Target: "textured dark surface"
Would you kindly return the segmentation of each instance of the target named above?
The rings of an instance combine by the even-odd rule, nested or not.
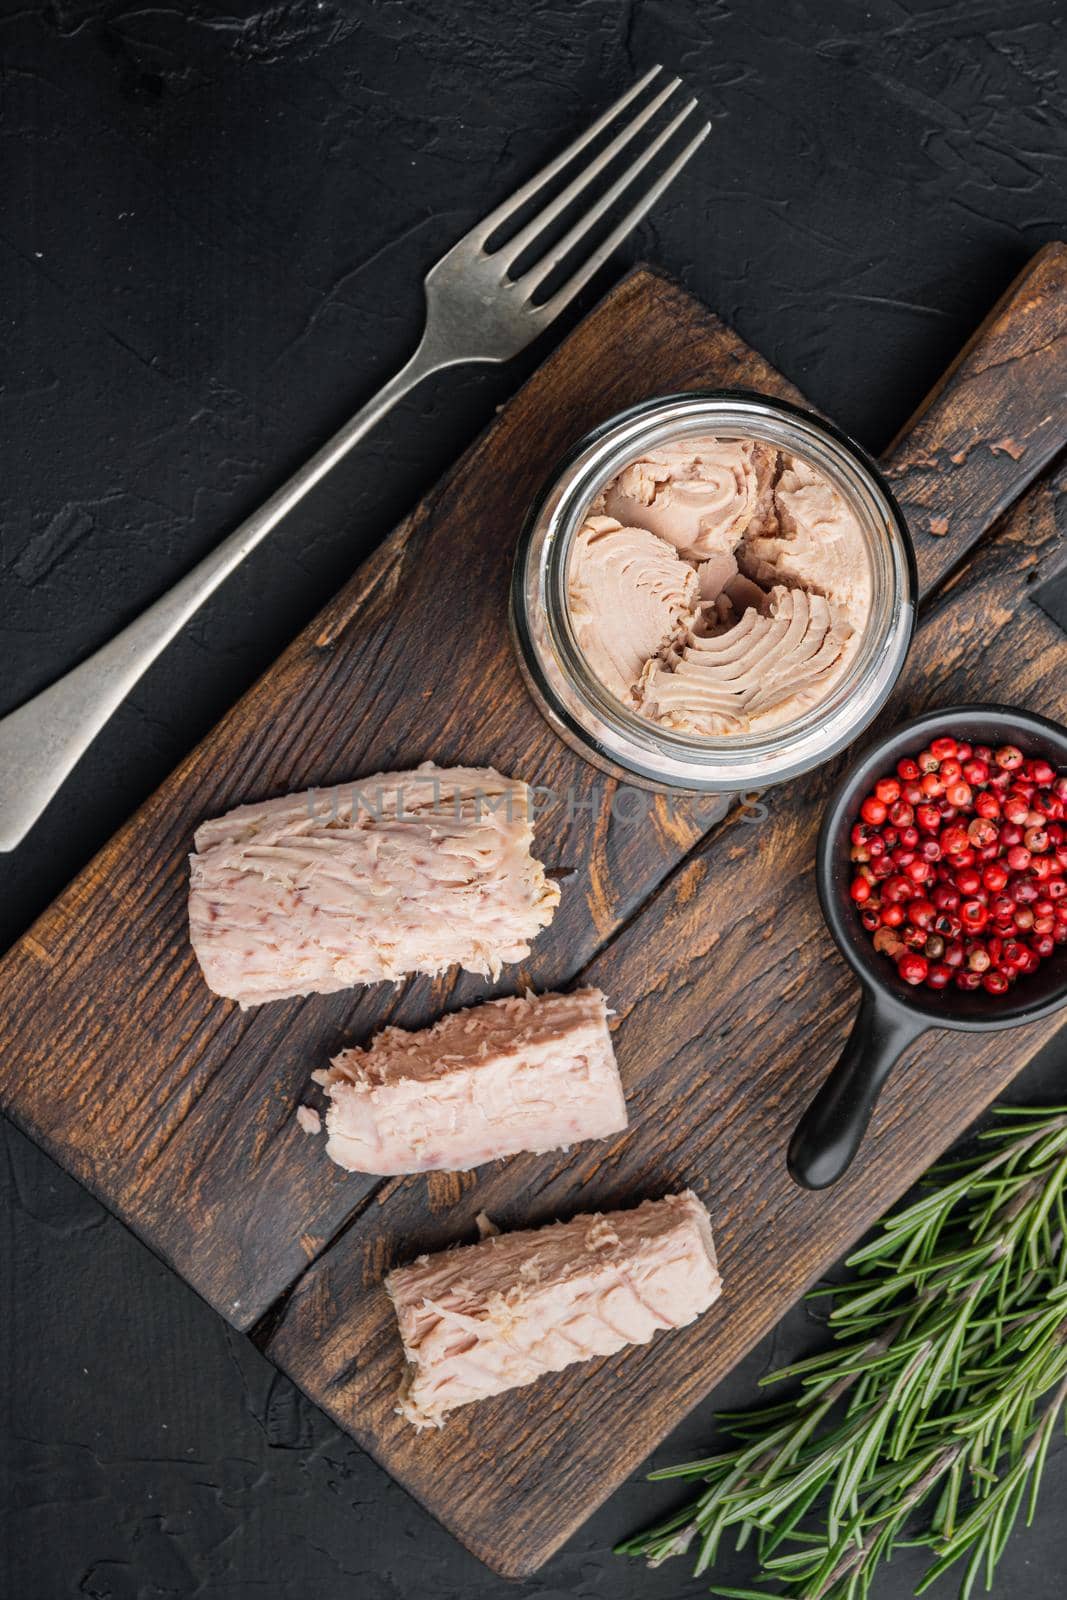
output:
[[[415,334],[418,274],[438,249],[557,146],[633,69],[661,56],[682,68],[715,117],[712,144],[632,246],[676,272],[822,406],[876,449],[888,438],[1027,256],[1062,229],[1062,37],[1055,5],[687,3],[452,4],[147,8],[88,5],[8,6],[0,20],[3,184],[0,415],[4,443],[2,705],[12,705],[76,659],[180,572],[385,375]],[[284,1385],[256,1356],[37,1152],[9,1129],[0,1320],[5,1375],[3,1596],[369,1596],[485,1596],[517,1592],[487,1575]],[[0,932],[16,935],[468,441],[541,351],[510,368],[448,374],[400,409],[346,471],[235,578],[142,685],[30,842],[0,866]],[[618,1496],[526,1593],[588,1596],[700,1594],[679,1565],[648,1575],[610,1560],[605,1545],[670,1497],[634,1486]],[[999,1588],[1049,1600],[1062,1591],[1064,1456],[1054,1463],[1034,1534],[1011,1548]],[[1033,1093],[1060,1094],[1061,1061],[1020,1081]],[[693,1449],[708,1433],[706,1406],[663,1457]],[[719,1401],[741,1401],[767,1349],[733,1376]],[[774,1359],[811,1337],[800,1312],[779,1333]],[[886,1597],[910,1592],[904,1561],[881,1584]]]

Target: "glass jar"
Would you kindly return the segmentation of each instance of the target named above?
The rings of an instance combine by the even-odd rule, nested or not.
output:
[[[696,391],[645,400],[599,425],[572,448],[535,501],[521,532],[513,570],[510,608],[513,637],[525,682],[552,729],[585,759],[628,784],[662,791],[723,792],[757,790],[815,767],[854,740],[880,710],[900,673],[914,628],[917,583],[914,557],[903,516],[877,467],[857,445],[832,425],[788,402],[737,391]],[[859,524],[871,568],[873,601],[867,629],[849,667],[822,701],[788,724],[726,737],[700,737],[661,727],[624,706],[592,674],[577,643],[570,613],[567,578],[572,544],[594,498],[619,471],[651,449],[695,435],[761,440],[807,461],[826,476],[850,506]]]

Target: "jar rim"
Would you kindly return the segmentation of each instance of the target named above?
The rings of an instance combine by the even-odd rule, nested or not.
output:
[[[556,730],[591,760],[633,782],[671,789],[718,791],[760,786],[814,766],[851,741],[876,715],[896,680],[913,631],[917,582],[914,556],[903,516],[882,473],[860,445],[833,424],[795,403],[745,390],[701,389],[650,397],[602,421],[573,444],[533,502],[520,535],[512,576],[511,615],[513,633],[528,687]],[[665,729],[626,707],[593,676],[578,645],[571,622],[566,577],[573,540],[595,496],[619,470],[646,450],[679,438],[707,432],[766,440],[807,460],[831,479],[858,516],[870,565],[876,607],[855,660],[826,698],[792,721],[767,730],[710,738]]]

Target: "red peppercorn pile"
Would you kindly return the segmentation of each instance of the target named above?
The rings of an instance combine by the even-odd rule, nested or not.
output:
[[[876,949],[894,961],[904,982],[942,990],[948,986],[1003,995],[1022,976],[1034,972],[1067,938],[1067,777],[1042,758],[1027,759],[1014,745],[993,749],[944,737],[897,763],[895,774],[880,779],[863,801],[851,835],[854,870],[850,893]]]

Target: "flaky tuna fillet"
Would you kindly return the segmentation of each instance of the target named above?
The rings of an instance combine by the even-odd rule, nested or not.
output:
[[[643,713],[670,728],[709,737],[748,732],[753,718],[759,716],[763,727],[793,717],[826,694],[852,630],[842,609],[820,596],[776,586],[771,592],[767,616],[750,607],[728,631],[705,637],[690,633],[687,644],[671,664],[649,663],[638,687]]]
[[[785,457],[783,470],[773,490],[775,517],[771,528],[752,526],[737,554],[742,571],[764,588],[781,583],[821,594],[845,611],[858,639],[868,621],[873,603],[872,574],[857,516],[829,479],[801,458]]]
[[[713,602],[719,598],[730,583],[737,581],[739,569],[735,558],[730,552],[718,552],[700,562],[696,567],[701,602]]]
[[[487,768],[437,768],[429,761],[413,771],[375,775],[347,784],[244,806],[199,827],[191,860],[190,937],[206,981],[215,993],[235,999],[243,1006],[444,970],[455,964],[495,978],[503,964],[526,957],[531,939],[551,921],[560,891],[533,857],[527,786]]]
[[[389,1026],[365,1049],[351,1049],[337,1056],[321,1079],[329,1097],[327,1154],[345,1169],[386,1176],[437,1169],[464,1170],[519,1151],[544,1152],[619,1132],[627,1126],[626,1108],[608,1029],[606,998],[599,990],[501,999],[449,1015],[418,1033]]]
[[[546,1373],[651,1340],[656,1331],[688,1325],[718,1298],[721,1288],[708,1212],[694,1193],[687,1191],[622,1212],[581,1216],[572,1221],[486,1239],[475,1245],[419,1258],[413,1265],[394,1270],[386,1279],[409,1366],[397,1410],[417,1427],[440,1425],[446,1413],[455,1408],[534,1381]]]
[[[623,526],[609,516],[589,516],[575,537],[568,573],[568,600],[577,640],[594,674],[617,698],[632,706],[634,687],[647,660],[665,648],[677,634],[699,598],[698,578],[692,568],[679,561],[673,547],[644,528]]]
[[[762,532],[773,520],[772,485],[777,466],[777,450],[757,440],[729,440],[700,435],[667,442],[625,467],[603,493],[604,512],[621,522],[650,530],[691,560],[702,561],[716,554],[731,555],[744,532]]]

